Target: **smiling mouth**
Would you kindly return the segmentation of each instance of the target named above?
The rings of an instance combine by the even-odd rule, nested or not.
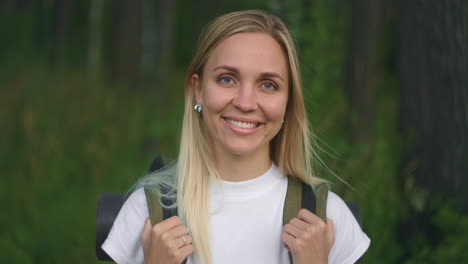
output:
[[[238,121],[225,118],[225,119],[227,122],[240,128],[247,129],[255,128],[259,126],[261,124],[259,123],[251,123]]]

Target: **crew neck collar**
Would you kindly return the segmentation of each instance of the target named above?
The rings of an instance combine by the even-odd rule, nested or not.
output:
[[[233,182],[221,180],[216,183],[214,179],[210,181],[210,187],[212,195],[216,196],[220,195],[226,200],[230,200],[247,199],[261,194],[269,190],[279,183],[283,180],[285,180],[278,167],[272,161],[272,166],[265,173],[258,177],[249,180],[237,182]]]

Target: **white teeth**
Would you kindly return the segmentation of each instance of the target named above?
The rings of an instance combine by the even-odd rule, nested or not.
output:
[[[227,119],[226,118],[227,122],[228,122],[232,124],[237,126],[238,127],[246,129],[249,128],[254,128],[258,125],[254,123],[249,123],[243,122]]]

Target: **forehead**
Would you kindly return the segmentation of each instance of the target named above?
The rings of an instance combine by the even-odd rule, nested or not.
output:
[[[220,65],[227,65],[233,67],[238,68],[242,71],[257,72],[276,72],[287,79],[288,73],[287,58],[282,48],[278,42],[269,35],[262,33],[239,33],[229,37],[220,43],[213,51],[207,61],[205,70],[211,70]]]

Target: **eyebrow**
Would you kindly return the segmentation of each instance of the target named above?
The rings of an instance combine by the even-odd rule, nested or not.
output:
[[[233,72],[237,74],[239,73],[239,70],[236,68],[231,66],[225,65],[220,65],[216,67],[215,66],[214,71],[219,70],[224,70],[222,69],[227,70]]]
[[[284,82],[286,81],[278,74],[274,72],[264,72],[266,73],[262,73],[261,76],[261,77],[266,78],[272,78],[276,77],[280,79]]]
[[[284,78],[276,72],[264,72],[259,75],[263,78],[272,78],[276,77],[280,79],[284,82],[285,82]],[[236,68],[231,66],[225,65],[220,65],[216,67],[215,66],[214,71],[225,69],[223,70],[226,70],[239,74],[239,70]]]

